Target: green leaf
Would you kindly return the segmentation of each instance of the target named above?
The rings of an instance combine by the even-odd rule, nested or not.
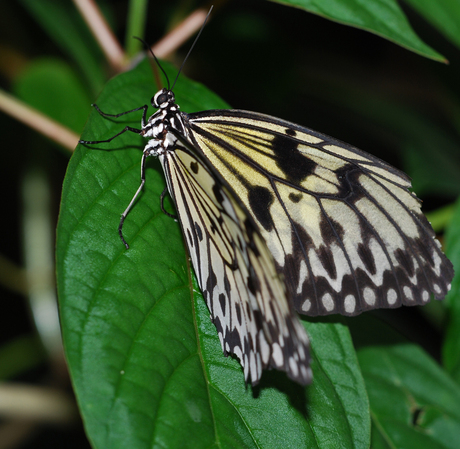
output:
[[[95,448],[196,447],[325,447],[362,448],[368,448],[370,438],[370,420],[366,393],[348,329],[340,323],[315,322],[305,323],[312,341],[314,383],[305,389],[287,379],[285,374],[273,371],[265,373],[258,388],[245,387],[241,365],[233,358],[225,358],[207,308],[194,280],[184,247],[179,225],[160,211],[160,196],[165,184],[158,160],[149,160],[145,188],[125,222],[123,230],[131,249],[125,249],[116,232],[120,217],[139,185],[141,150],[146,143],[136,134],[125,133],[108,144],[78,147],[70,162],[64,184],[57,236],[57,275],[63,338],[70,372],[87,433]],[[143,61],[137,68],[110,80],[97,102],[104,112],[116,113],[142,106],[156,91],[149,61]],[[175,89],[177,101],[185,112],[226,107],[225,103],[202,86],[181,76]],[[115,135],[126,125],[139,127],[141,110],[113,120],[104,118],[93,111],[81,138],[99,140]],[[165,65],[170,79],[174,79],[177,70]]]
[[[435,1],[429,0],[405,0],[429,22],[454,43],[458,47],[460,47],[460,3],[456,0],[439,0]]]
[[[89,30],[74,5],[70,0],[62,0],[57,2],[52,0],[20,0],[21,3],[36,20],[54,41],[62,49],[65,54],[70,54],[74,59],[85,75],[87,83],[92,87],[93,92],[98,92],[102,87],[104,80],[104,74],[102,68],[99,63],[101,59],[101,52]]]
[[[369,0],[365,1],[355,0],[343,0],[339,1],[333,0],[319,2],[315,0],[273,0],[281,3],[300,8],[323,17],[327,19],[368,31],[387,39],[401,46],[426,57],[445,62],[445,58],[423,42],[415,33],[409,23],[405,15],[399,6],[396,0]]]
[[[443,362],[447,370],[455,380],[460,383],[460,276],[456,275],[452,282],[452,287],[446,299],[446,304],[449,311],[449,320],[446,331],[443,349]],[[446,254],[452,262],[457,274],[460,270],[460,201],[457,201],[451,222],[447,230],[446,237]]]
[[[460,388],[421,348],[411,344],[363,348],[357,352],[369,396],[373,425],[373,436],[372,447],[376,447],[397,448],[457,448],[460,431]]]
[[[77,132],[81,132],[86,121],[90,100],[86,91],[79,79],[68,64],[58,59],[50,58],[40,58],[33,61],[27,67],[16,79],[13,89],[17,96],[31,106],[42,112],[60,123]]]
[[[7,343],[0,347],[0,379],[4,381],[11,379],[17,378],[27,371],[36,368],[46,360],[46,352],[37,336],[23,335]]]
[[[144,39],[145,28],[148,16],[148,0],[138,0],[136,1],[130,1],[127,17],[127,28],[125,45],[127,56],[132,57],[142,49],[142,43],[137,39],[133,39],[133,35]]]

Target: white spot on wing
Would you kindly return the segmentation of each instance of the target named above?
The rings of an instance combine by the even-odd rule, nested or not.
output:
[[[303,302],[302,307],[302,311],[304,312],[308,312],[311,308],[311,306],[312,304],[310,299],[307,299]]]
[[[274,343],[272,347],[272,357],[277,367],[278,366],[283,366],[284,362],[284,359],[283,354],[281,348],[278,343]]]
[[[304,379],[311,379],[312,377],[312,372],[310,368],[306,368],[304,365],[300,365],[300,370]]]
[[[375,305],[376,297],[374,290],[369,287],[366,287],[363,292],[363,296],[365,301],[368,305],[373,306]]]
[[[433,251],[433,257],[434,265],[433,269],[437,277],[439,277],[441,273],[441,268],[442,260],[437,251]]]
[[[262,360],[264,364],[268,364],[270,356],[270,347],[267,342],[263,335],[263,331],[261,329],[260,333],[262,334],[259,338]]]
[[[332,311],[334,308],[334,302],[332,296],[329,294],[331,293],[327,293],[322,297],[322,301],[323,305],[328,312]]]
[[[289,365],[291,372],[294,377],[297,377],[298,373],[298,365],[292,356],[291,358],[290,356],[289,361]]]
[[[350,294],[346,296],[344,301],[345,311],[348,313],[352,313],[355,311],[356,303],[355,296]]]
[[[244,361],[242,351],[240,347],[239,346],[235,346],[233,349],[233,352],[238,359],[242,362]],[[247,366],[246,364],[245,366]]]
[[[388,290],[387,295],[387,300],[388,304],[392,305],[395,304],[395,303],[397,299],[397,294],[395,290],[391,288],[391,289]]]
[[[299,281],[299,282],[296,293],[299,294],[303,293],[302,292],[303,284],[306,279],[308,275],[308,271],[307,266],[304,260],[302,260],[300,264]]]
[[[412,300],[413,300],[413,296],[411,288],[407,286],[406,285],[403,289],[403,291],[407,299]]]

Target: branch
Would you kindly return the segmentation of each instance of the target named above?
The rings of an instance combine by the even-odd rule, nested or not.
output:
[[[73,0],[77,8],[100,46],[111,66],[118,72],[123,71],[126,65],[126,58],[123,50],[96,3],[92,0]]]
[[[78,135],[69,129],[19,100],[4,91],[0,90],[0,110],[51,139],[72,152],[77,144],[79,139]]]
[[[204,8],[199,8],[193,12],[177,26],[153,46],[152,45],[152,50],[158,58],[163,58],[174,51],[195,33],[200,29],[208,13],[208,10]]]

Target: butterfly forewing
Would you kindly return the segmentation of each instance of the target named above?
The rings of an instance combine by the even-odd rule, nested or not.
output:
[[[443,298],[450,287],[453,271],[451,263],[444,255],[430,225],[421,212],[419,199],[409,191],[410,181],[406,175],[375,157],[329,137],[284,121],[257,113],[235,110],[218,110],[188,115],[187,121],[193,143],[221,178],[242,201],[259,228],[275,260],[278,271],[283,275],[289,292],[299,312],[311,315],[337,313],[355,315],[368,309],[427,303],[432,292],[436,298]]]
[[[252,220],[229,191],[189,149],[179,147],[160,157],[170,192],[174,200],[196,275],[218,333],[225,354],[235,354],[242,364],[246,380],[257,384],[264,368],[271,367],[286,371],[289,377],[304,385],[311,381],[311,372],[309,365],[309,342],[305,331],[288,299],[285,286],[278,275],[273,258]]]

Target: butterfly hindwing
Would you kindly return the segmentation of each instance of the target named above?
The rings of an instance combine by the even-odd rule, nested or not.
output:
[[[305,385],[311,381],[311,371],[309,367],[309,342],[305,331],[288,299],[285,286],[277,272],[273,259],[251,219],[224,185],[222,185],[190,150],[178,147],[175,151],[160,156],[170,192],[174,200],[196,275],[220,338],[224,353],[236,355],[242,364],[246,380],[257,384],[264,368],[271,367],[286,371],[289,377]]]
[[[285,121],[257,113],[235,110],[217,110],[187,115],[187,121],[194,147],[200,150],[209,163],[242,201],[258,226],[275,260],[278,271],[283,275],[298,312],[313,315],[336,313],[355,315],[368,309],[427,303],[432,294],[442,299],[448,291],[453,274],[452,265],[442,252],[433,230],[421,211],[420,202],[410,190],[410,179],[403,173],[375,157],[329,137]]]

